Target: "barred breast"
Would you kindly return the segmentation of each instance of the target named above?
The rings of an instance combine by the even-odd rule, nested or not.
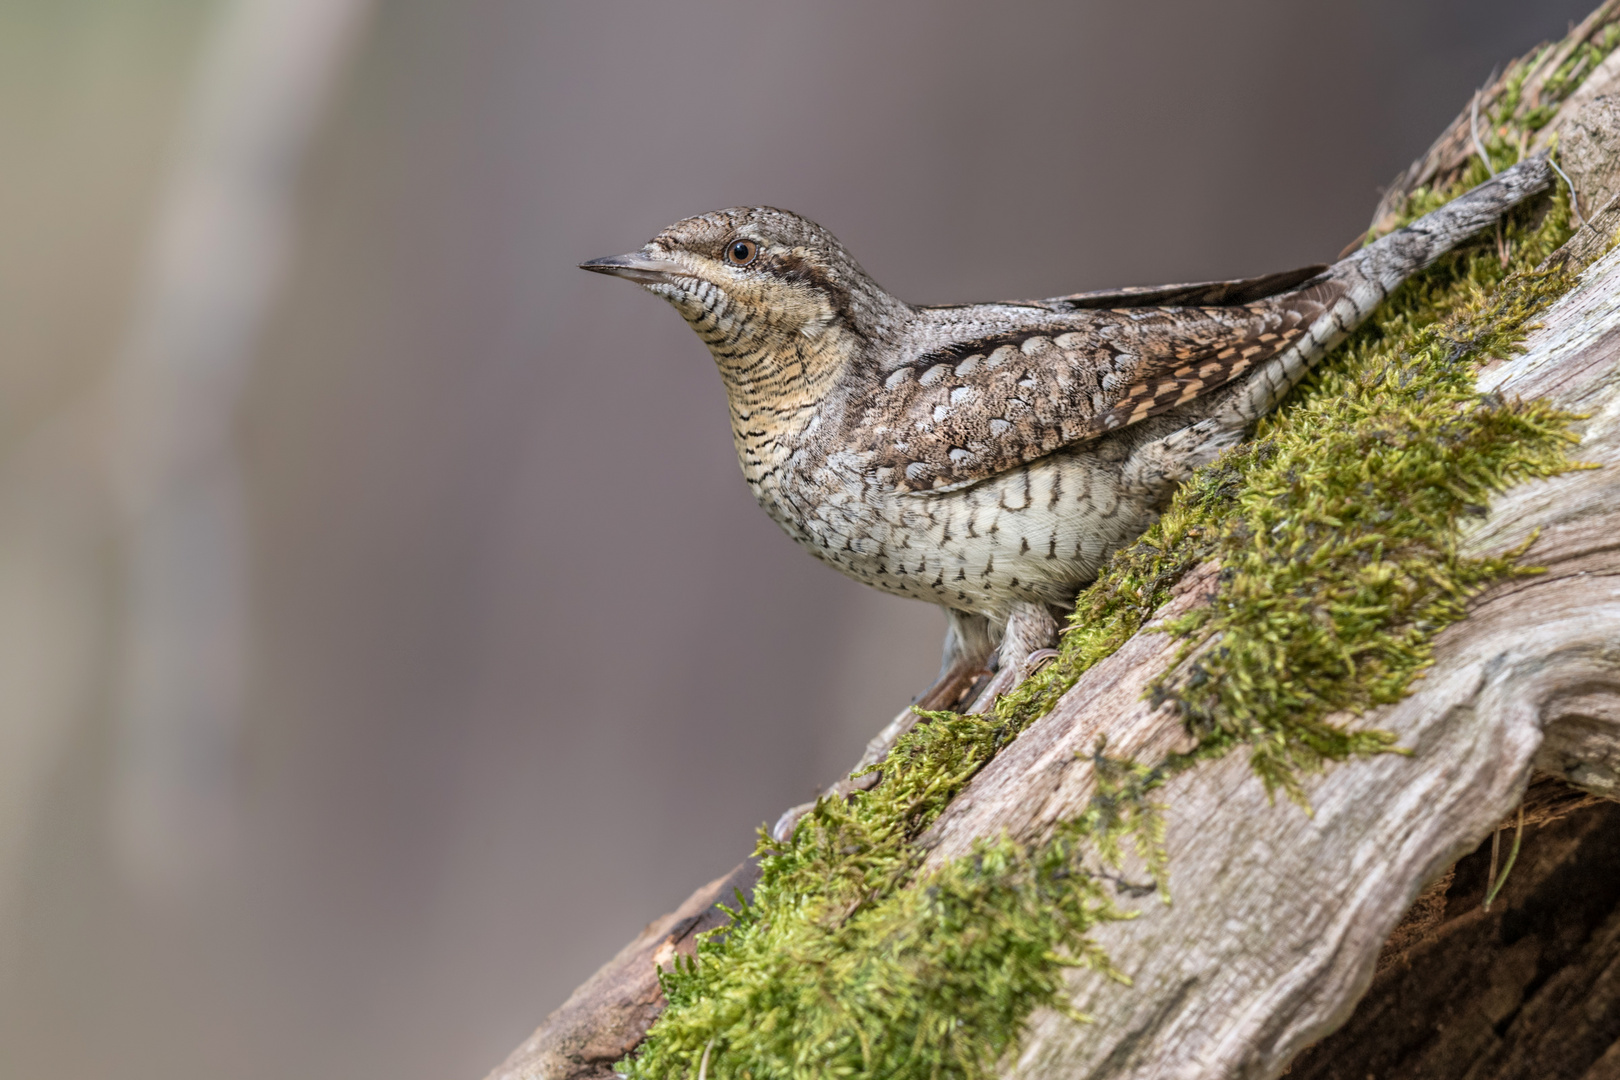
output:
[[[836,460],[797,470],[784,461],[769,469],[744,470],[759,502],[784,529],[815,556],[849,576],[894,595],[923,600],[1002,621],[1015,603],[1068,604],[1118,547],[1136,538],[1157,518],[1158,508],[1148,494],[1128,494],[1121,473],[1132,449],[1187,424],[1186,417],[1168,416],[1145,422],[1071,451],[1061,451],[965,488],[943,493],[900,494],[875,489],[866,472]]]

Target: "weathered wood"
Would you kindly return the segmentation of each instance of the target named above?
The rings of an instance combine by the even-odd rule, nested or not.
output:
[[[657,974],[660,967],[668,967],[676,955],[691,955],[698,933],[721,924],[726,916],[715,905],[735,902],[735,892],[749,893],[757,877],[757,869],[751,860],[697,890],[676,911],[658,918],[572,994],[508,1059],[489,1074],[488,1080],[551,1080],[565,1077],[580,1080],[612,1080],[612,1067],[638,1044],[664,1005]]]
[[[1472,1080],[1597,1080],[1603,1055],[1620,1064],[1620,989],[1620,805],[1595,800],[1559,820],[1527,824],[1521,854],[1504,890],[1489,910],[1483,909],[1492,847],[1489,839],[1457,865],[1422,937],[1391,953],[1387,948],[1372,988],[1343,1027],[1301,1055],[1288,1069],[1289,1080],[1417,1080],[1424,1077],[1468,1077]]]
[[[1393,229],[1407,197],[1418,187],[1442,188],[1456,181],[1476,151],[1475,137],[1489,138],[1488,113],[1504,99],[1512,72],[1511,68],[1478,93],[1426,152],[1391,182],[1375,210],[1370,231],[1377,236]],[[1558,45],[1549,47],[1522,80],[1522,109],[1539,106],[1541,85],[1581,46],[1589,41],[1620,13],[1620,0],[1606,0]],[[1543,126],[1528,150],[1544,149],[1563,134],[1572,119],[1584,110],[1593,98],[1620,90],[1620,50],[1582,78],[1579,87],[1563,101],[1554,117]]]

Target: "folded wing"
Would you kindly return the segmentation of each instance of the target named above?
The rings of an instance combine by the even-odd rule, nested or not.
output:
[[[887,372],[861,412],[848,418],[850,447],[862,455],[866,471],[884,488],[913,494],[958,489],[1194,400],[1243,375],[1295,343],[1340,295],[1343,286],[1331,277],[1296,271],[1260,279],[1084,294],[1007,307],[1021,327],[1017,332],[949,338],[929,346],[914,362]],[[989,318],[959,321],[968,326],[1011,322]],[[1161,307],[1163,299],[1205,301]],[[1278,287],[1292,291],[1255,298]]]

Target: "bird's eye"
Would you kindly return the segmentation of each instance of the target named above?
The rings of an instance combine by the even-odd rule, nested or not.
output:
[[[758,253],[758,246],[754,241],[746,239],[736,239],[727,247],[726,258],[731,265],[738,266],[746,266],[754,260]]]

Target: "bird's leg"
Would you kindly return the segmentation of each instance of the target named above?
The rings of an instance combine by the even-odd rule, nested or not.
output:
[[[1044,603],[1015,602],[998,645],[993,642],[991,626],[985,617],[947,609],[948,627],[940,674],[935,683],[870,741],[862,758],[849,773],[859,773],[883,760],[901,737],[921,720],[916,710],[931,711],[953,709],[969,713],[988,712],[999,695],[1009,692],[1033,672],[1030,658],[1057,645],[1061,626],[1058,614]],[[871,789],[881,778],[881,772],[870,772],[856,778],[848,776],[823,792],[823,798],[846,797],[857,791]],[[814,802],[797,805],[784,813],[770,830],[776,840],[786,840],[799,820],[815,806]],[[995,659],[995,671],[986,667]]]
[[[1046,604],[1014,603],[998,647],[991,639],[990,619],[946,609],[949,626],[944,634],[944,656],[936,682],[867,744],[867,750],[850,772],[854,774],[883,761],[902,736],[918,723],[917,708],[929,713],[938,709],[959,709],[963,712],[984,712],[996,705],[996,697],[1009,692],[1031,674],[1029,658],[1058,644],[1059,618]],[[858,777],[847,776],[822,793],[821,798],[842,798],[872,788],[883,776],[877,771]],[[815,803],[800,803],[777,819],[770,832],[774,839],[786,840],[804,815],[815,809]],[[993,653],[999,659],[994,673],[987,666]]]
[[[992,708],[997,697],[1011,691],[1031,673],[1026,667],[1032,656],[1042,650],[1053,648],[1057,645],[1061,628],[1057,614],[1046,604],[1020,601],[1013,604],[997,651],[998,663],[995,675],[978,693],[966,711],[976,713],[985,712]]]
[[[940,671],[935,683],[914,701],[914,708],[926,711],[951,709],[963,703],[980,679],[991,676],[990,665],[996,646],[989,621],[985,616],[945,609],[948,623]]]
[[[899,739],[921,719],[916,712],[952,709],[973,713],[989,711],[998,696],[1012,690],[1032,672],[1029,662],[1035,654],[1057,646],[1061,622],[1052,608],[1040,603],[1015,602],[998,646],[994,644],[987,618],[947,609],[948,627],[940,675],[934,684],[868,743],[865,753],[850,774],[859,773],[884,759]],[[871,772],[855,778],[848,776],[825,791],[822,798],[846,797],[856,791],[870,789],[882,778],[879,772]],[[783,813],[770,831],[776,840],[786,840],[800,819],[816,805],[812,802],[798,805]],[[999,660],[993,673],[986,666],[994,653]]]
[[[945,608],[948,623],[940,671],[937,680],[869,742],[860,760],[845,777],[827,789],[822,798],[844,797],[858,790],[869,790],[882,777],[876,772],[850,778],[886,758],[898,740],[919,721],[917,710],[926,712],[958,708],[976,695],[975,691],[993,676],[988,665],[996,649],[988,618]],[[777,840],[786,839],[796,824],[816,804],[812,802],[795,806],[782,814],[770,831]]]

